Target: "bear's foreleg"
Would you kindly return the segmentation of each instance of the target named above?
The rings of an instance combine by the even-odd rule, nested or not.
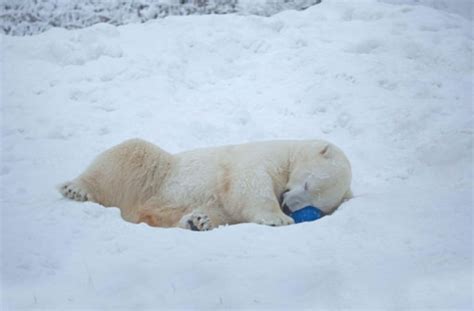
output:
[[[253,206],[248,205],[245,207],[246,211],[242,214],[246,217],[245,222],[249,222],[266,225],[273,226],[281,226],[293,224],[294,220],[290,217],[283,213],[277,200],[270,200],[260,201],[256,200]]]

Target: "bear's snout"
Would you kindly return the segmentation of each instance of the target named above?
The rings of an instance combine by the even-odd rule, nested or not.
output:
[[[282,206],[287,208],[291,213],[296,211],[307,206],[312,205],[311,194],[307,191],[306,191],[304,187],[297,187],[293,189],[290,189],[282,193],[283,200],[282,201]]]

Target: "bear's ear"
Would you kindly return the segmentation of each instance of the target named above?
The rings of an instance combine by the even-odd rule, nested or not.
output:
[[[320,153],[323,157],[328,158],[330,157],[330,144],[326,144],[320,152]]]

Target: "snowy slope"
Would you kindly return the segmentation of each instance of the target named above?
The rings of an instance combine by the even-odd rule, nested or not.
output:
[[[472,305],[472,125],[472,21],[457,15],[422,6],[394,5],[372,1],[328,1],[302,12],[286,11],[269,18],[236,15],[175,17],[118,27],[102,24],[76,31],[53,29],[33,37],[2,37],[1,131],[2,309],[201,309],[331,309],[348,308],[407,309],[432,308],[471,309]],[[246,224],[229,226],[201,233],[175,229],[160,229],[125,223],[114,208],[106,209],[91,203],[80,204],[61,199],[54,186],[77,175],[99,151],[130,137],[149,139],[172,153],[200,147],[260,140],[325,138],[337,144],[346,152],[353,164],[355,198],[343,205],[339,211],[316,222],[277,228]]]
[[[303,10],[322,1],[320,0],[182,0],[132,0],[124,1],[84,0],[3,0],[0,4],[0,33],[18,36],[38,34],[54,27],[60,27],[68,29],[77,29],[87,27],[102,22],[114,25],[121,25],[131,23],[138,23],[168,16],[204,14],[224,14],[233,13],[269,16],[288,9]]]
[[[379,0],[379,1],[388,3],[397,4],[422,5],[431,7],[440,10],[446,11],[451,13],[458,14],[468,19],[473,19],[473,0]]]

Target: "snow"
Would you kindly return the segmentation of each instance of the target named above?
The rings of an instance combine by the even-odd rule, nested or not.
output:
[[[115,25],[142,22],[171,15],[216,14],[225,14],[238,12],[242,14],[254,14],[268,16],[287,9],[295,9],[302,10],[320,2],[321,0],[209,0],[143,0],[121,1],[86,0],[3,0],[0,4],[0,33],[11,35],[31,35],[46,31],[52,27],[63,27],[67,29],[73,29],[82,28],[103,22]]]
[[[397,4],[420,5],[428,6],[437,9],[446,11],[451,13],[458,14],[468,19],[473,19],[473,0],[379,0],[388,3]]]
[[[2,309],[246,309],[472,309],[472,208],[473,204],[472,19],[427,6],[383,3],[376,1],[326,1],[305,11],[285,11],[271,17],[224,15],[174,17],[117,27],[105,23],[78,30],[53,29],[32,37],[2,37],[1,123]],[[276,228],[247,224],[222,227],[208,232],[155,228],[123,222],[117,209],[63,200],[54,186],[79,174],[99,152],[130,137],[143,137],[171,152],[258,140],[323,138],[338,144],[347,154],[353,165],[353,188],[355,196],[332,215],[314,222]]]

